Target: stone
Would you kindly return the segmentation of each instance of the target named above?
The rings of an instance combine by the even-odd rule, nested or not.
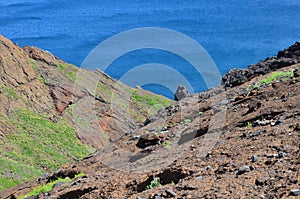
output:
[[[180,85],[180,87],[179,85],[174,95],[176,101],[179,101],[187,97],[188,96],[189,96],[188,92],[186,88],[184,86]]]
[[[262,186],[266,184],[268,180],[267,177],[258,177],[255,181],[255,185],[260,186]]]
[[[277,157],[280,158],[284,158],[284,154],[285,156],[284,152],[281,151],[279,152]]]
[[[300,189],[291,189],[290,191],[290,195],[293,196],[299,196],[300,194]]]
[[[279,147],[281,146],[277,147],[276,146],[276,150],[279,152],[284,150],[283,147]]]
[[[252,163],[253,162],[257,162],[258,160],[258,156],[257,155],[253,155],[251,158]]]
[[[272,120],[271,119],[271,124],[270,122],[271,126],[275,126],[277,122],[278,121]]]
[[[241,175],[247,172],[250,172],[251,170],[249,166],[243,166],[239,168],[237,175]]]
[[[169,189],[166,189],[165,191],[168,196],[171,197],[175,197],[176,195],[177,194],[173,191]]]
[[[53,188],[66,184],[66,182],[58,182],[54,184],[53,187]]]
[[[155,135],[157,134],[151,133],[144,133],[146,134],[142,134],[139,138],[138,143],[137,142],[136,146],[143,149],[149,146],[153,145],[157,145],[159,142],[159,138]]]
[[[30,197],[26,197],[26,199],[38,199],[38,196],[28,196]]]
[[[164,197],[161,197],[161,193],[156,193],[153,198],[154,199],[162,199]]]
[[[298,68],[297,68],[293,71],[294,75],[295,78],[300,77],[300,72]]]
[[[259,197],[262,199],[268,199],[268,197],[264,194]]]
[[[267,158],[275,158],[273,157],[277,158],[278,156],[278,154],[271,154],[267,155]]]
[[[295,131],[300,131],[300,124],[297,124],[294,128]]]

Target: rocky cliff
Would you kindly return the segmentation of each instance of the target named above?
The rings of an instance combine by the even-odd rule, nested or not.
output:
[[[104,146],[112,140],[117,139],[140,126],[146,118],[150,116],[159,109],[170,105],[170,100],[161,96],[155,95],[142,89],[135,89],[127,86],[111,78],[100,71],[88,71],[64,62],[50,53],[34,47],[25,47],[21,48],[7,39],[0,35],[0,125],[0,146],[1,150],[0,163],[0,191],[38,176],[46,172],[50,172],[59,167],[84,157],[96,149]]]
[[[101,145],[94,144],[97,150],[80,160],[62,167],[54,172],[1,192],[0,196],[7,198],[81,198],[132,198],[137,199],[150,198],[299,198],[300,178],[300,149],[299,145],[300,129],[299,123],[300,105],[299,42],[275,56],[245,69],[234,69],[223,77],[223,85],[198,94],[186,97],[157,112],[151,116],[146,114],[145,109],[139,105],[140,97],[136,97],[136,92],[155,96],[142,90],[132,90],[124,85],[116,88],[110,86],[108,91],[102,88],[100,93],[95,95],[91,89],[84,87],[88,82],[79,82],[73,92],[66,86],[72,79],[69,72],[62,72],[59,77],[51,75],[61,61],[47,53],[35,48],[24,48],[20,50],[34,60],[40,75],[45,81],[41,85],[48,89],[51,108],[47,114],[61,115],[77,127],[77,132],[83,131],[90,136],[80,138],[86,143],[93,143],[97,140],[103,140]],[[84,114],[90,107],[88,106],[81,110],[80,121],[74,122],[72,118],[78,111],[67,111],[71,107],[92,97],[100,107],[105,107],[111,95],[105,92],[122,93],[128,89],[131,94],[130,100],[135,114],[124,115],[107,108],[100,112],[97,106],[91,107],[99,114],[98,121],[102,129],[106,129],[108,140],[95,136],[93,119]],[[84,71],[96,76],[100,75],[104,78],[109,78],[104,73]],[[122,123],[113,127],[110,122],[113,117]],[[101,85],[115,84],[115,80],[110,79]],[[131,122],[141,116],[141,121],[146,118],[145,122]],[[29,104],[24,104],[34,111],[40,111]],[[120,104],[118,110],[125,106]]]

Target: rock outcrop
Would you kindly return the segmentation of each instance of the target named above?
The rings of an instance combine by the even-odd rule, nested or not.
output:
[[[180,87],[179,85],[174,95],[175,101],[179,101],[187,97],[188,96],[189,96],[188,92],[186,88],[184,86],[180,85]]]
[[[71,64],[66,63],[50,53],[34,47],[20,47],[9,40],[0,35],[0,143],[1,154],[0,159],[0,183],[0,190],[38,176],[43,172],[50,172],[62,165],[76,160],[92,150],[87,146],[92,146],[94,150],[99,149],[109,144],[111,140],[119,140],[124,134],[129,134],[137,128],[149,117],[159,109],[168,106],[172,101],[144,90],[131,88],[112,78],[98,70],[92,71],[81,69]],[[68,149],[68,144],[73,144],[78,153]],[[63,139],[64,135],[71,136],[68,143]],[[155,108],[153,104],[161,104]],[[46,129],[41,129],[43,123]],[[49,132],[57,134],[52,136]],[[35,140],[35,144],[29,143]],[[61,140],[50,140],[60,138]],[[14,166],[20,164],[17,168]],[[62,158],[57,160],[54,158]]]
[[[226,87],[233,87],[239,85],[240,85],[251,79],[260,75],[264,75],[272,71],[288,66],[295,64],[300,63],[300,42],[296,42],[295,44],[288,48],[282,51],[278,52],[277,56],[271,57],[257,63],[258,64],[253,64],[244,69],[233,69],[223,76],[222,80],[222,84]]]
[[[15,198],[27,194],[34,188],[59,178],[72,179],[69,183],[57,183],[51,190],[37,194],[34,198],[134,198],[275,198],[299,197],[300,179],[299,175],[300,165],[299,121],[300,111],[300,78],[298,74],[299,63],[299,42],[288,49],[278,53],[277,57],[266,60],[241,71],[248,71],[247,75],[235,72],[228,73],[223,79],[224,86],[220,86],[201,93],[186,97],[174,102],[166,108],[159,111],[127,133],[119,134],[120,129],[110,125],[111,118],[117,118],[124,125],[132,124],[130,119],[118,115],[122,112],[112,112],[108,108],[98,112],[102,117],[99,123],[106,129],[110,129],[108,136],[110,140],[108,145],[104,145],[93,153],[79,161],[69,164],[50,174],[4,191],[0,193],[1,198]],[[103,105],[107,100],[107,94],[98,95],[96,97],[98,103]],[[81,89],[85,97],[92,94],[88,89]],[[135,91],[131,95],[132,101],[138,102]],[[80,173],[85,175],[74,179],[75,174]],[[127,87],[120,89],[112,90],[120,92]],[[81,103],[81,97],[75,104]],[[106,81],[106,85],[110,85],[110,81]],[[83,113],[90,107],[85,107]],[[67,115],[67,110],[62,113]],[[109,78],[104,75],[104,79]]]

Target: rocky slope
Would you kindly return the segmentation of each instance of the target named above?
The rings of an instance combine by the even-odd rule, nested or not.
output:
[[[30,198],[140,198],[289,198],[299,198],[300,178],[300,147],[299,143],[300,131],[299,117],[300,113],[300,90],[299,55],[300,45],[297,43],[275,56],[245,69],[236,69],[231,71],[223,77],[223,85],[195,95],[187,97],[156,113],[133,131],[111,128],[106,144],[99,145],[97,150],[93,153],[79,161],[66,165],[53,173],[1,192],[0,196],[4,198],[15,198],[36,195]],[[42,193],[30,194],[33,190],[47,185],[54,181],[54,185]],[[36,60],[30,50],[26,49],[30,56]],[[67,183],[60,179],[68,179]],[[65,117],[71,117],[74,112]],[[74,177],[79,173],[81,177]]]
[[[0,144],[0,190],[2,190],[54,170],[66,164],[82,158],[97,149],[106,145],[110,139],[116,139],[126,133],[133,131],[148,117],[161,108],[169,105],[170,100],[143,90],[129,87],[113,79],[99,71],[81,70],[75,66],[64,62],[48,52],[43,51],[35,47],[25,47],[21,48],[7,39],[0,35]],[[161,106],[154,106],[153,103]]]

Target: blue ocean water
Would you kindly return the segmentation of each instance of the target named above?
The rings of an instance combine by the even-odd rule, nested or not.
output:
[[[234,67],[245,67],[250,64],[276,54],[278,50],[285,48],[300,39],[300,0],[232,0],[224,1],[166,0],[100,0],[73,1],[61,0],[12,0],[8,1],[0,0],[0,33],[22,46],[27,45],[33,45],[49,51],[66,61],[80,66],[85,57],[102,41],[120,32],[135,28],[146,27],[160,27],[175,30],[187,35],[201,44],[211,56],[222,74]],[[130,69],[138,65],[154,62],[169,65],[180,71],[190,82],[194,90],[198,92],[207,88],[203,80],[186,61],[171,53],[153,49],[145,49],[126,54],[115,61],[105,72],[115,78],[119,78]],[[172,93],[162,85],[150,84],[143,87],[172,98]]]

